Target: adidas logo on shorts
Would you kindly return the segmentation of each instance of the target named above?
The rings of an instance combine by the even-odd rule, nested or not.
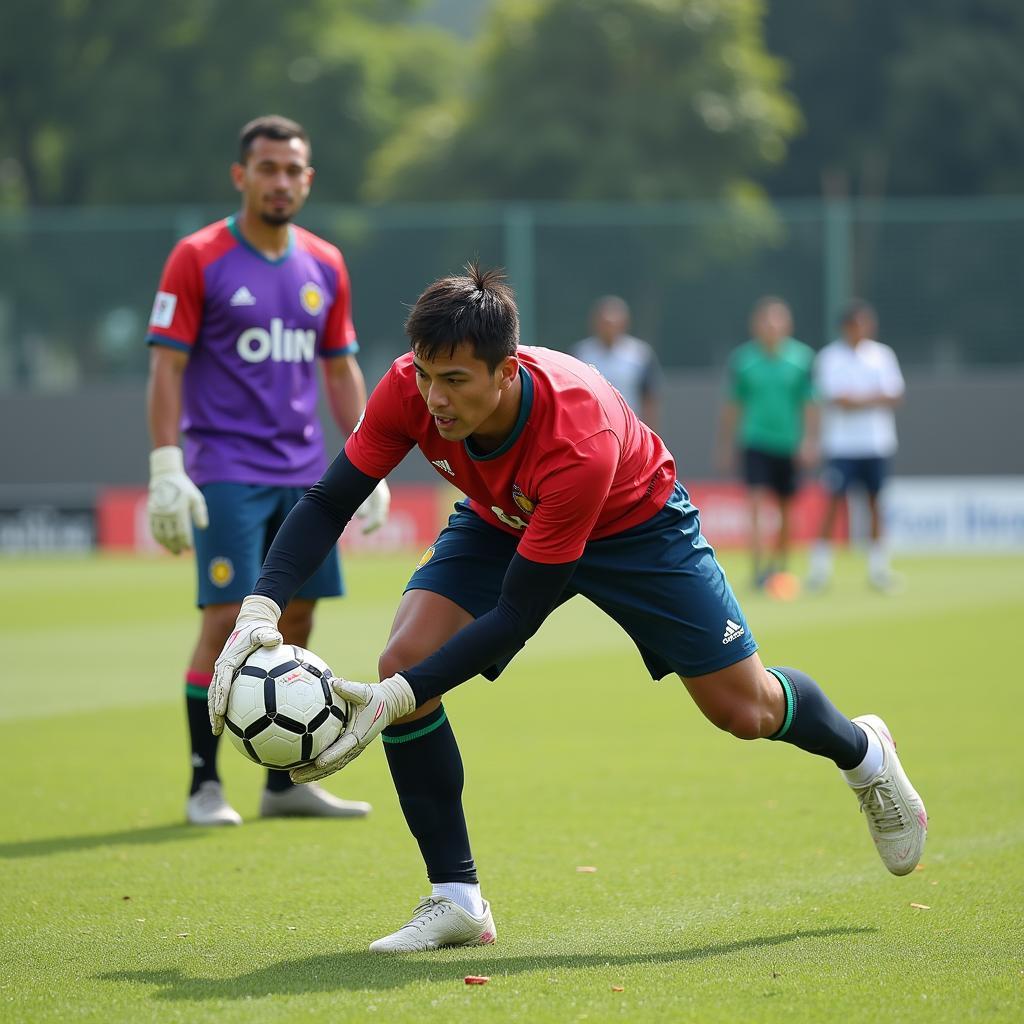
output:
[[[745,631],[743,627],[739,624],[730,619],[727,619],[722,644],[728,644],[739,637],[743,635]]]

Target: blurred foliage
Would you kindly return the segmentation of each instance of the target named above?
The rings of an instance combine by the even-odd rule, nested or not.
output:
[[[416,122],[411,133],[394,136],[377,156],[368,193],[377,198],[576,200],[666,200],[696,197],[733,197],[753,192],[753,173],[783,159],[787,140],[798,124],[797,108],[781,88],[782,66],[766,52],[762,37],[762,4],[757,0],[506,0],[497,4],[481,40],[477,78],[469,95],[447,100]]]
[[[0,197],[6,205],[190,202],[222,197],[228,190],[227,165],[235,156],[238,130],[249,118],[274,111],[298,119],[311,132],[315,160],[325,168],[316,186],[319,200],[355,200],[366,177],[368,156],[418,108],[456,90],[461,60],[455,39],[437,29],[405,23],[414,0],[306,0],[297,6],[262,0],[180,0],[170,4],[141,4],[128,0],[11,0],[0,7]]]
[[[1019,0],[936,0],[926,5],[892,3],[887,0],[770,0],[765,23],[770,50],[786,59],[792,72],[788,83],[798,98],[806,123],[805,133],[794,141],[786,164],[762,179],[773,194],[856,193],[867,195],[954,195],[1024,192],[1024,7]]]

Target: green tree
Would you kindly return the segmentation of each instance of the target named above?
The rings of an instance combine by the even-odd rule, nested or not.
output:
[[[130,0],[107,0],[100,6],[84,0],[14,0],[0,7],[0,202],[38,204],[216,201],[226,195],[226,165],[234,156],[238,129],[248,118],[274,110],[301,120],[311,132],[315,160],[326,169],[316,184],[318,200],[352,200],[359,195],[370,155],[419,106],[435,103],[450,86],[460,64],[456,42],[440,30],[405,24],[413,0],[359,1],[340,5],[324,0],[289,5],[263,0],[211,3],[206,0],[178,0],[173,4],[141,5]]]
[[[781,88],[782,67],[762,46],[762,4],[757,0],[507,0],[498,6],[481,42],[474,94],[457,102],[448,101],[416,119],[406,132],[393,136],[375,160],[370,192],[378,198],[449,198],[647,200],[734,196],[749,191],[754,174],[780,160],[797,123],[796,109]]]
[[[792,143],[786,163],[762,179],[775,195],[802,195],[828,191],[874,194],[975,194],[1024,190],[1024,29],[1024,7],[1016,0],[937,0],[926,7],[876,0],[820,0],[812,5],[796,0],[772,0],[766,23],[770,50],[786,59],[791,71],[790,87],[796,95],[805,119],[805,131]]]

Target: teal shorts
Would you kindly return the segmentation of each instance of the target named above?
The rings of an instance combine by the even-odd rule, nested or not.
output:
[[[288,513],[306,491],[301,487],[281,487],[220,482],[207,484],[200,488],[207,502],[209,525],[206,530],[194,530],[194,544],[198,577],[198,607],[226,603],[237,603],[253,592],[265,557],[275,535]],[[344,590],[338,553],[336,546],[294,596],[309,600],[342,595]]]
[[[651,519],[619,534],[588,543],[560,603],[579,595],[591,601],[618,623],[634,642],[654,680],[674,672],[688,679],[721,669],[752,655],[758,648],[724,572],[700,530],[699,513],[678,481],[668,503]],[[428,590],[445,596],[477,618],[497,605],[505,574],[519,539],[486,523],[464,503],[458,503],[445,528],[410,579],[405,590]],[[497,678],[507,661],[484,673],[488,678]]]

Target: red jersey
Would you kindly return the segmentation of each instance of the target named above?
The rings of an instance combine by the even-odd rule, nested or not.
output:
[[[418,389],[412,352],[398,358],[370,396],[362,422],[345,443],[346,456],[362,472],[377,479],[385,476],[417,445],[440,476],[466,493],[473,510],[492,526],[521,537],[517,553],[533,561],[554,564],[578,560],[587,542],[619,533],[648,520],[665,505],[675,483],[675,463],[661,439],[637,418],[618,392],[592,367],[568,355],[543,348],[523,346],[518,349],[523,394],[520,415],[510,437],[494,452],[476,455],[465,441],[449,441],[441,436]]]

